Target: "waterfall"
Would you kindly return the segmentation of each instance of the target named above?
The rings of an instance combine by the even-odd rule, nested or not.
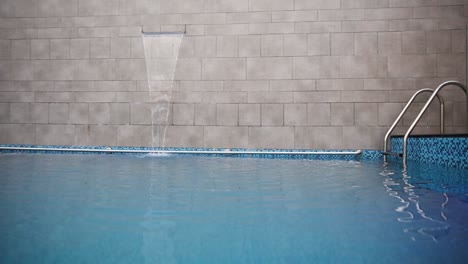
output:
[[[148,91],[149,96],[147,101],[150,108],[151,115],[152,135],[152,148],[155,149],[155,124],[159,129],[159,139],[158,144],[163,150],[165,147],[165,141],[167,129],[171,122],[169,119],[171,111],[172,105],[173,87],[175,71],[177,64],[180,46],[184,35],[182,32],[170,32],[146,33],[142,32],[142,36],[147,73]]]

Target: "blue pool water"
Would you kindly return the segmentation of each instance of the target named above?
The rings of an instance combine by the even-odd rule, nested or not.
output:
[[[383,165],[379,162],[288,160],[170,156],[162,157],[107,155],[0,154],[0,263],[400,263],[466,263],[468,256],[468,171],[412,166],[403,174],[400,165]]]

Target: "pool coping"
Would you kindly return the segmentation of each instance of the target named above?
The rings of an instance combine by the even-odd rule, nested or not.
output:
[[[147,147],[93,146],[69,146],[35,145],[0,144],[0,153],[16,153],[20,152],[27,153],[61,153],[94,154],[164,154],[187,155],[218,156],[254,157],[269,158],[279,158],[290,159],[294,158],[305,159],[372,159],[376,159],[382,157],[382,152],[377,150],[336,150],[304,149],[254,149],[232,148],[157,148]]]

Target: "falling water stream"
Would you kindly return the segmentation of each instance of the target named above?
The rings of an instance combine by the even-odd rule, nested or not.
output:
[[[162,126],[159,137],[160,139],[159,146],[164,150],[167,129],[171,122],[169,120],[171,109],[173,91],[173,87],[175,71],[177,65],[180,46],[184,35],[183,33],[175,32],[159,32],[155,33],[142,33],[142,37],[144,48],[147,76],[149,97],[147,101],[149,102],[151,115],[152,137],[152,148],[155,149],[155,125]]]

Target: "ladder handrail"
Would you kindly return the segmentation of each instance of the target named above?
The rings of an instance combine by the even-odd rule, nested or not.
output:
[[[383,150],[385,154],[386,153],[388,149],[388,139],[395,128],[404,115],[412,104],[416,97],[422,93],[427,92],[431,92],[433,94],[434,90],[430,88],[423,88],[414,93],[396,119],[386,134],[384,140],[384,146]],[[440,133],[444,135],[444,101],[442,97],[438,95],[437,96],[438,100],[440,104]],[[384,161],[386,161],[386,155],[384,155]]]
[[[431,103],[440,91],[442,89],[447,86],[452,85],[456,86],[462,89],[464,92],[466,96],[467,100],[467,108],[466,106],[467,112],[467,122],[466,126],[468,127],[468,91],[465,85],[457,81],[448,81],[439,85],[438,87],[433,93],[409,128],[404,136],[403,141],[403,165],[406,169],[407,161],[407,141],[409,136],[421,118],[422,116],[426,111]]]

